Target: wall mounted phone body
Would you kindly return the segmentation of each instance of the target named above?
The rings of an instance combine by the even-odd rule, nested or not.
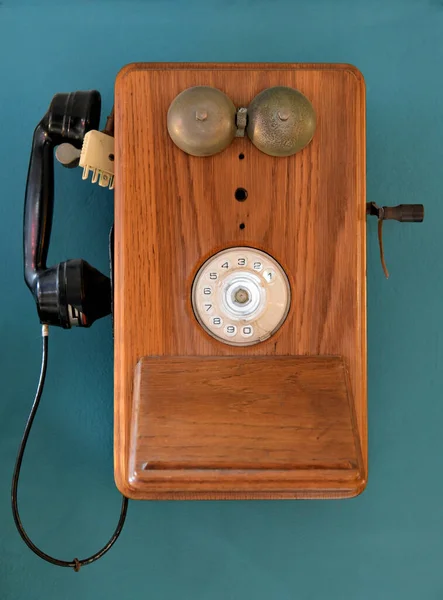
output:
[[[115,86],[115,257],[114,288],[115,374],[115,474],[118,488],[130,498],[322,498],[355,496],[364,489],[367,477],[366,320],[365,248],[366,238],[365,157],[365,86],[360,72],[350,65],[256,64],[132,64],[120,71]],[[237,107],[247,107],[265,90],[282,86],[301,92],[316,112],[315,132],[301,150],[286,156],[267,153],[246,136],[231,136],[224,148],[209,156],[196,156],[182,149],[168,133],[168,110],[183,90],[207,85],[222,91]],[[239,188],[247,197],[237,198]]]

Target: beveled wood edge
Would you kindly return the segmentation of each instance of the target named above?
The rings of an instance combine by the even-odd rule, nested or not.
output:
[[[359,400],[359,410],[361,417],[361,421],[357,423],[358,427],[364,468],[364,478],[366,487],[368,475],[368,427],[367,404],[367,253],[366,204],[366,92],[365,82],[362,74],[356,69],[355,74],[359,83],[360,127],[360,146],[358,156],[361,166],[358,172],[359,198],[361,198],[358,220],[360,243],[357,247],[359,251],[358,259],[357,280],[358,293],[357,298],[361,303],[358,311],[361,316],[361,330],[356,332],[357,337],[360,336],[358,346],[362,348],[362,373]],[[354,405],[358,401],[354,398]],[[358,71],[360,77],[356,76]]]
[[[131,500],[144,501],[188,501],[192,500],[207,501],[215,501],[244,500],[250,501],[257,500],[329,500],[351,499],[360,495],[365,490],[366,482],[349,490],[330,490],[323,492],[300,491],[296,492],[249,493],[237,492],[228,493],[224,492],[155,492],[149,493],[124,495]]]
[[[133,71],[154,70],[218,70],[293,70],[340,70],[347,71],[355,77],[364,88],[365,82],[362,72],[354,65],[350,63],[306,63],[278,62],[274,63],[264,62],[250,63],[210,62],[133,62],[125,65],[118,72],[116,78],[116,83]]]
[[[268,500],[285,499],[289,500],[306,499],[349,499],[357,497],[365,490],[367,483],[367,479],[362,476],[360,476],[346,486],[324,486],[323,488],[319,486],[315,490],[311,489],[306,484],[306,488],[290,489],[288,488],[279,490],[267,491],[228,491],[224,490],[186,491],[149,490],[136,488],[126,482],[123,488],[118,487],[119,491],[126,497],[132,500]]]

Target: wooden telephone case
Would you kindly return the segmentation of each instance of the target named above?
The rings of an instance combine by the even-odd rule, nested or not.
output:
[[[115,478],[121,493],[133,499],[173,499],[340,498],[356,496],[365,488],[367,476],[367,421],[365,237],[366,233],[365,166],[365,90],[362,75],[353,66],[328,64],[159,64],[129,64],[118,74],[115,91],[115,258],[114,287],[115,369]],[[291,157],[271,157],[259,151],[247,137],[238,137],[224,152],[205,158],[190,156],[174,145],[167,132],[167,111],[174,98],[183,90],[196,85],[211,85],[225,92],[237,107],[247,106],[256,94],[272,86],[289,86],[299,90],[313,103],[318,121],[312,143]],[[231,347],[209,336],[195,319],[191,304],[191,284],[202,263],[216,252],[231,246],[248,246],[268,252],[282,265],[289,279],[292,297],[289,314],[277,333],[265,341],[248,347]],[[239,203],[233,195],[240,186],[248,191],[247,200]]]

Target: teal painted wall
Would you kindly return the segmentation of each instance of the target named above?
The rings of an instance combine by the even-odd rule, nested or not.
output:
[[[439,0],[280,0],[272,1],[222,0],[42,1],[4,0],[0,3],[0,283],[0,599],[5,600],[73,600],[154,598],[164,600],[290,600],[442,599],[443,595],[443,440],[442,279],[441,275],[443,198],[443,2]],[[368,489],[361,497],[348,501],[131,503],[122,539],[104,559],[78,573],[46,565],[27,550],[14,529],[9,504],[10,478],[16,450],[35,389],[40,359],[40,329],[33,302],[22,280],[22,217],[24,189],[32,131],[55,92],[96,87],[102,92],[105,116],[112,106],[114,76],[125,63],[137,61],[286,61],[351,62],[361,69],[367,81],[367,116],[368,198],[381,203],[425,202],[427,215],[423,225],[386,224],[385,246],[391,278],[386,282],[379,265],[375,222],[368,223],[368,300],[370,473]],[[67,559],[92,553],[106,540],[115,524],[120,501],[112,479],[112,328],[109,318],[84,331],[52,331],[47,387],[25,459],[20,495],[23,518],[33,538],[48,551]],[[107,270],[107,237],[112,218],[112,194],[82,182],[79,171],[56,169],[56,205],[50,261],[81,256],[103,270]]]

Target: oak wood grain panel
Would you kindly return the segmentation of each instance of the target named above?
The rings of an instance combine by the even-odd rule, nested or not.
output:
[[[136,64],[126,67],[117,77],[115,96],[116,175],[115,194],[115,470],[118,487],[129,496],[143,498],[143,490],[133,486],[129,479],[129,446],[135,366],[143,356],[253,356],[342,355],[348,369],[363,457],[364,473],[367,469],[365,241],[365,115],[364,82],[359,72],[349,65],[209,64]],[[196,85],[214,85],[228,94],[237,106],[246,106],[259,91],[276,84],[296,87],[310,99],[317,113],[317,129],[313,140],[302,152],[287,158],[272,158],[258,151],[247,138],[237,138],[224,152],[209,158],[190,157],[178,149],[167,136],[166,117],[170,102],[183,89]],[[267,251],[281,263],[289,277],[293,302],[286,322],[275,336],[260,344],[245,348],[227,346],[208,336],[196,322],[190,305],[190,288],[195,273],[203,261],[218,250],[231,245],[249,245]],[[240,203],[233,198],[236,187],[246,187],[249,199]]]
[[[218,491],[237,498],[265,489],[281,493],[284,489],[287,497],[298,497],[313,490],[319,491],[319,473],[330,475],[323,480],[328,488],[331,481],[340,481],[343,488],[354,491],[361,486],[362,462],[352,400],[343,360],[338,357],[260,357],[175,357],[143,358],[138,365],[132,427],[130,477],[132,484],[143,487],[146,496],[156,498],[159,490],[171,493],[190,492],[190,484],[215,495]]]

